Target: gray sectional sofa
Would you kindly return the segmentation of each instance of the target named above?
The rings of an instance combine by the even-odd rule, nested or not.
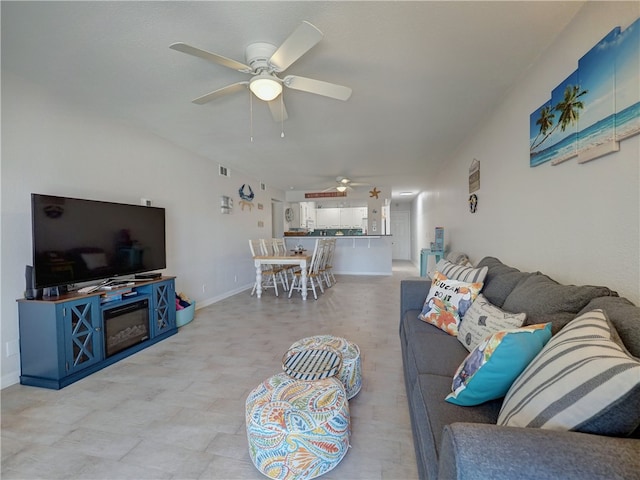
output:
[[[419,474],[421,479],[640,479],[640,425],[627,438],[535,428],[496,426],[503,399],[499,399],[469,407],[455,405],[444,400],[450,392],[454,372],[469,353],[457,339],[434,326],[417,319],[431,285],[428,278],[402,280],[401,286],[401,305],[400,332],[406,386]],[[510,312],[525,312],[528,316],[525,325],[551,322],[554,335],[577,315],[596,309],[604,309],[629,354],[640,358],[640,308],[605,287],[561,285],[540,272],[523,272],[504,264],[494,257],[486,257],[476,266],[488,268],[481,294],[494,305]],[[630,408],[638,412],[640,408],[636,387]]]

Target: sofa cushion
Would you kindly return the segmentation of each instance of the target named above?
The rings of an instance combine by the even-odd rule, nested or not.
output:
[[[478,263],[477,268],[487,267],[488,269],[484,282],[482,293],[493,305],[502,308],[505,300],[517,285],[524,280],[534,274],[526,272],[522,272],[515,268],[505,265],[501,261],[494,257],[485,257]]]
[[[640,361],[630,356],[625,349],[614,341],[617,337],[613,327],[602,310],[594,310],[577,317],[552,338],[511,387],[505,398],[498,420],[498,425],[578,431],[588,433],[617,436],[629,435],[640,423]]]
[[[442,258],[436,265],[435,270],[443,274],[449,279],[472,283],[483,282],[488,271],[488,267],[475,268],[454,263]]]
[[[409,361],[413,361],[414,365],[409,365],[411,377],[414,378],[418,374],[433,374],[446,376],[451,379],[460,364],[468,353],[456,338],[449,335],[433,326],[428,325],[431,329],[441,334],[435,334],[423,331],[419,331],[413,334],[408,343],[408,348],[410,352],[410,356]],[[419,322],[425,325],[425,323],[413,318],[413,322]]]
[[[526,314],[523,313],[517,314],[505,312],[493,305],[480,293],[465,314],[459,326],[458,339],[465,347],[469,351],[471,351],[488,336],[496,332],[503,330],[521,327],[526,319]]]
[[[482,283],[471,283],[448,279],[446,276],[439,272],[435,272],[431,287],[427,296],[421,312],[418,318],[434,325],[451,335],[456,336],[458,332],[458,325],[462,317],[473,302],[482,287]]]
[[[600,309],[604,310],[627,350],[634,356],[640,358],[640,307],[636,306],[625,298],[621,297],[610,296],[596,298],[590,301],[579,314],[582,314],[595,309]]]
[[[542,349],[551,337],[551,324],[542,324],[497,332],[491,335],[474,348],[472,352],[466,357],[455,373],[452,384],[452,393],[446,396],[446,401],[463,406],[471,406],[480,404],[490,400],[501,398],[505,395],[514,381]]]
[[[415,440],[418,445],[417,451],[422,454],[419,460],[427,471],[426,478],[437,478],[438,460],[443,430],[445,426],[455,422],[466,422],[495,424],[500,409],[501,401],[495,400],[473,407],[462,407],[446,402],[443,398],[450,392],[451,376],[427,375],[419,375],[411,393],[410,403],[412,410],[412,425],[416,433]]]
[[[596,286],[584,286],[562,285],[543,274],[537,274],[527,278],[517,285],[505,301],[502,308],[512,312],[525,312],[527,316],[526,324],[532,324],[552,322],[554,333],[558,331],[584,307],[594,298],[611,295],[612,291],[606,287]]]

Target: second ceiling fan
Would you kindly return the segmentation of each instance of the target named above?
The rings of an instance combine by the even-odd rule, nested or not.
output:
[[[171,44],[169,48],[208,60],[223,66],[251,75],[251,79],[231,84],[192,100],[197,104],[204,104],[222,96],[240,91],[248,87],[257,97],[268,103],[275,121],[284,121],[287,116],[282,99],[278,99],[284,87],[324,96],[344,101],[348,100],[352,92],[351,88],[314,79],[292,75],[288,75],[282,78],[278,76],[320,41],[323,36],[322,32],[309,22],[303,21],[279,47],[263,42],[253,43],[247,46],[245,52],[246,64],[223,56],[200,49],[181,42]]]
[[[336,179],[336,185],[325,189],[323,192],[327,192],[330,191],[335,190],[339,192],[344,192],[348,190],[353,190],[353,187],[364,186],[370,186],[369,184],[363,183],[358,183],[354,182],[348,178],[339,175]]]

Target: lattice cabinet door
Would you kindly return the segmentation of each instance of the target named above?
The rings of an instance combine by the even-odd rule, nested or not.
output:
[[[153,321],[154,337],[172,329],[176,328],[175,301],[175,289],[173,280],[159,283],[153,285],[153,308],[152,317]]]
[[[65,332],[65,369],[68,374],[83,369],[100,361],[104,358],[103,349],[103,341],[102,322],[99,304],[99,297],[93,297],[64,303],[58,305],[58,318],[62,318]]]

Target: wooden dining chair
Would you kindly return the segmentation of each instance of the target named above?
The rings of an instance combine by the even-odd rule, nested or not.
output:
[[[335,250],[336,240],[335,238],[328,238],[324,240],[325,244],[324,251],[324,259],[323,264],[320,269],[322,275],[322,279],[327,287],[329,288],[336,283],[336,279],[333,273],[333,262]]]
[[[312,291],[316,301],[318,297],[316,288],[319,288],[322,293],[324,293],[319,271],[322,260],[323,262],[324,248],[325,244],[319,239],[316,240],[312,257],[306,270],[307,272],[307,289]],[[302,292],[302,284],[301,280],[302,270],[294,273],[294,279],[289,290],[289,297],[291,297],[292,292],[295,290]]]
[[[260,239],[263,255],[286,255],[286,246],[283,252],[278,244],[276,245],[275,239]],[[285,292],[289,289],[288,270],[289,265],[277,264],[270,265],[282,284]]]
[[[262,265],[262,284],[261,286],[264,291],[269,288],[273,288],[276,296],[278,296],[278,289],[277,282],[278,274],[275,268],[271,265]],[[263,250],[262,244],[263,242],[259,239],[250,239],[249,242],[252,257],[260,255],[266,255]],[[256,280],[250,295],[253,295],[258,285]]]
[[[271,240],[274,254],[279,255],[287,255],[287,249],[286,244],[284,238],[272,238]],[[286,264],[281,266],[285,277],[287,281],[287,291],[289,287],[289,281],[293,282],[295,271],[299,270],[299,266],[295,265]]]

